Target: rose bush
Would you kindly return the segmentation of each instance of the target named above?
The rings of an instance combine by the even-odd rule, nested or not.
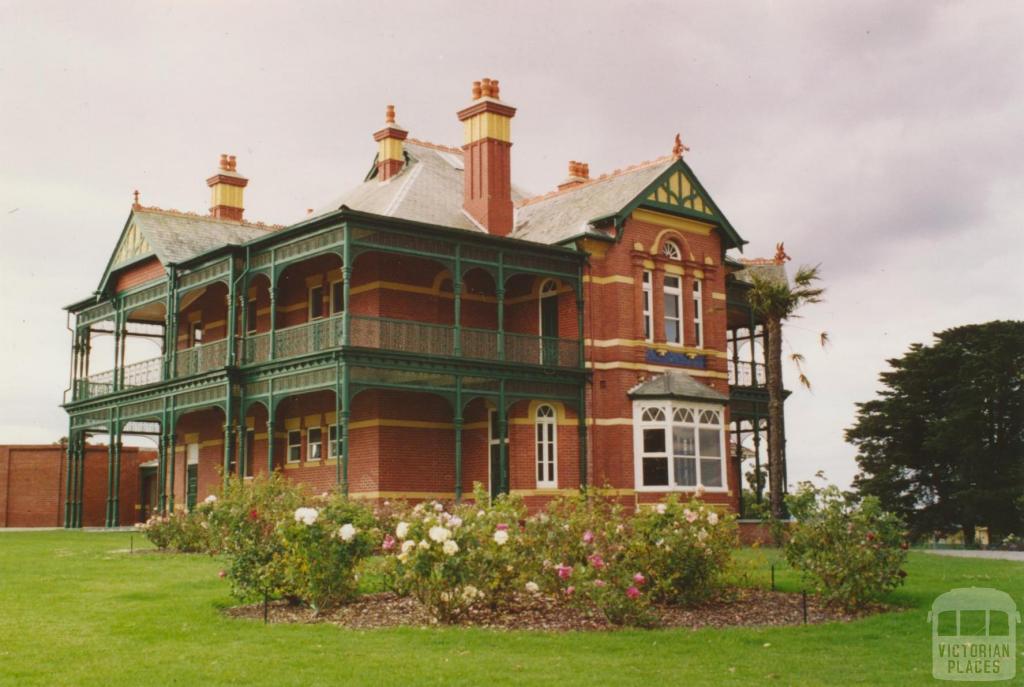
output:
[[[198,504],[192,511],[179,510],[165,515],[154,515],[144,523],[137,526],[157,548],[185,553],[214,553],[217,547],[217,540],[210,528],[209,518],[215,500]]]
[[[903,524],[897,516],[884,510],[875,497],[858,498],[842,492],[835,486],[820,488],[806,481],[787,500],[787,505],[796,522],[790,527],[785,556],[790,565],[802,572],[826,602],[839,605],[848,610],[856,610],[878,599],[901,584],[906,575],[902,568],[907,555]]]

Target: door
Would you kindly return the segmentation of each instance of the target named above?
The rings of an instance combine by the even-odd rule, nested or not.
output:
[[[488,424],[489,432],[489,493],[492,500],[502,492],[500,447],[498,415],[497,410],[491,409],[489,413],[489,420]],[[509,442],[508,437],[505,437],[506,454],[507,456]]]
[[[558,307],[557,286],[555,282],[550,280],[544,284],[541,294],[539,319],[539,329],[541,337],[541,363],[545,365],[558,365]]]
[[[157,469],[154,467],[144,467],[140,469],[140,489],[141,499],[139,517],[139,522],[146,522],[155,512],[158,498]]]
[[[189,511],[193,510],[197,502],[198,478],[199,444],[194,443],[187,445],[186,495],[186,506]]]

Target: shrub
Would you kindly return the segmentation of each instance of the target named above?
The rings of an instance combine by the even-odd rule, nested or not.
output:
[[[352,600],[356,595],[358,582],[355,570],[360,561],[372,554],[380,537],[371,511],[367,506],[353,502],[341,495],[316,500],[314,505],[295,509],[291,518],[278,525],[281,542],[280,562],[282,581],[287,592],[310,606],[316,614],[327,608]]]
[[[302,504],[302,496],[297,487],[276,473],[269,477],[259,476],[246,482],[233,477],[229,479],[222,496],[212,509],[209,518],[218,550],[229,559],[227,574],[234,595],[242,601],[289,595],[283,562],[285,542],[278,525],[294,518],[294,512]]]
[[[392,568],[390,579],[399,593],[410,593],[428,608],[440,622],[452,623],[475,605],[485,603],[495,607],[507,603],[518,588],[525,551],[519,523],[526,513],[521,499],[502,495],[488,507],[486,493],[477,484],[474,493],[475,503],[466,503],[447,510],[441,502],[421,503],[412,508],[385,536],[381,547],[390,557]]]
[[[906,558],[906,545],[903,541],[903,524],[896,515],[883,510],[877,498],[869,496],[859,500],[833,486],[820,488],[806,482],[801,484],[797,492],[787,498],[788,506],[796,521],[791,527],[785,553],[787,561],[807,578],[826,601],[849,610],[860,609],[900,585],[906,575],[902,568]]]
[[[737,529],[734,516],[721,514],[698,499],[682,504],[676,495],[670,495],[666,501],[643,511],[634,518],[633,525],[635,533],[631,546],[630,555],[635,567],[647,571],[650,578],[650,592],[656,601],[684,605],[699,603],[718,594],[722,590],[731,562],[733,549],[737,546]]]
[[[185,553],[209,553],[215,550],[215,541],[210,530],[209,515],[212,509],[212,500],[198,505],[190,512],[182,510],[166,515],[154,515],[139,527],[146,536],[157,548]]]

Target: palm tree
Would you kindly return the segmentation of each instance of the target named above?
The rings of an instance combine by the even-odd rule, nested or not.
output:
[[[782,328],[782,322],[797,315],[797,311],[806,304],[822,302],[825,289],[814,285],[820,278],[819,266],[801,266],[794,277],[792,283],[756,273],[751,275],[752,288],[748,292],[748,301],[752,309],[764,322],[767,331],[766,378],[769,399],[768,408],[768,468],[770,488],[770,505],[773,518],[780,519],[784,516],[783,489],[783,466],[782,461],[783,435]],[[809,388],[809,382],[801,370],[800,382]],[[803,360],[797,353],[792,359],[798,364]],[[827,340],[827,335],[823,333],[821,337],[823,345]]]

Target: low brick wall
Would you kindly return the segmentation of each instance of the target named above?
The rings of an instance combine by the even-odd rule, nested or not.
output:
[[[0,527],[63,527],[66,486],[67,455],[64,446],[54,444],[50,445],[0,445]],[[83,526],[103,526],[107,494],[106,481],[108,450],[106,446],[87,446],[83,514]],[[122,524],[132,524],[137,520],[139,496],[139,464],[156,457],[155,451],[124,447],[122,452],[121,473],[120,515]]]
[[[760,520],[750,520],[742,519],[738,521],[740,542],[744,546],[750,546],[755,545],[772,547],[777,545],[773,532],[772,522]],[[783,524],[784,527],[788,527],[788,522]]]

